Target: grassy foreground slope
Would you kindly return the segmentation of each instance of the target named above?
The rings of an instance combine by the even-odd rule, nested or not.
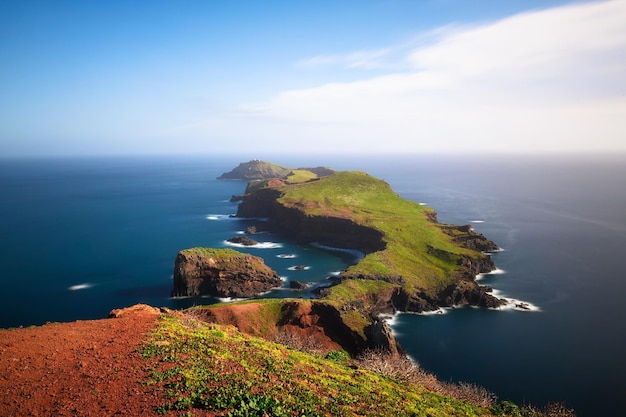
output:
[[[455,272],[458,268],[462,256],[481,258],[486,257],[482,253],[464,248],[453,241],[450,235],[443,232],[439,224],[428,220],[435,212],[430,208],[402,198],[395,193],[387,183],[362,172],[338,172],[315,181],[285,185],[278,188],[283,195],[277,201],[287,207],[296,208],[311,216],[337,217],[350,220],[354,223],[381,231],[386,246],[384,250],[367,254],[358,264],[351,266],[343,276],[348,278],[365,277],[377,277],[385,281],[402,282],[405,289],[410,292],[420,288],[431,292],[437,292],[453,282]]]
[[[529,406],[519,407],[509,401],[497,402],[495,396],[482,388],[467,384],[442,383],[405,358],[384,356],[373,350],[353,361],[343,351],[332,351],[326,355],[313,354],[278,343],[243,333],[233,326],[208,323],[199,320],[191,313],[171,313],[162,315],[155,329],[140,350],[150,368],[150,377],[146,384],[162,397],[162,403],[155,408],[158,414],[180,416],[259,416],[286,417],[291,416],[310,417],[333,416],[493,417],[575,417],[575,412],[560,404],[551,404],[542,410]]]
[[[234,327],[203,323],[187,316],[164,316],[142,351],[145,358],[153,359],[154,365],[150,384],[163,393],[164,400],[158,411],[164,414],[185,412],[194,416],[193,410],[215,411],[220,415],[243,416],[446,416],[492,416],[490,409],[474,406],[454,398],[430,392],[421,386],[403,383],[355,366],[351,366],[347,357],[339,352],[322,357],[287,348],[283,345],[243,334]]]

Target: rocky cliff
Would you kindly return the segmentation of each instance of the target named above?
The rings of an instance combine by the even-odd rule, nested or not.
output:
[[[325,216],[311,215],[300,209],[283,205],[278,200],[281,192],[272,188],[266,188],[245,196],[242,203],[238,206],[237,216],[251,218],[266,218],[270,220],[269,226],[272,231],[294,238],[301,244],[306,244],[315,242],[327,246],[342,248],[356,249],[364,253],[368,253],[383,250],[385,246],[382,233],[375,229],[362,226],[347,218],[342,218],[334,216]]]
[[[194,296],[209,295],[217,297],[229,297],[240,298],[257,296],[261,293],[282,285],[282,281],[276,272],[267,266],[261,258],[229,249],[218,249],[194,248],[181,251],[177,254],[174,270],[174,284],[172,296]]]
[[[394,354],[398,354],[398,348],[390,330],[383,320],[376,318],[361,328],[351,328],[344,317],[345,312],[323,301],[282,299],[284,300],[261,300],[251,303],[201,307],[193,309],[193,315],[207,322],[232,325],[245,333],[271,340],[280,340],[325,353],[335,350],[345,350],[353,356],[367,349],[381,349]]]
[[[364,216],[357,212],[350,205],[338,207],[336,200],[355,201],[361,196],[355,195],[354,188],[376,188],[376,193],[391,201],[397,200],[401,212],[405,202],[392,192],[387,184],[361,174],[347,175],[333,187],[326,187],[318,199],[302,197],[302,193],[296,198],[283,198],[294,188],[284,184],[257,189],[244,196],[236,215],[240,217],[260,217],[269,219],[269,227],[272,231],[295,238],[301,244],[315,242],[334,247],[357,249],[366,254],[373,254],[380,259],[370,270],[363,272],[363,268],[351,268],[343,273],[338,282],[351,279],[370,280],[380,280],[396,285],[395,292],[378,291],[376,305],[368,303],[362,307],[373,312],[409,311],[421,312],[459,305],[471,305],[494,308],[505,303],[492,295],[490,288],[478,285],[475,281],[476,274],[490,272],[496,267],[486,252],[497,250],[497,245],[472,229],[470,225],[462,226],[440,224],[434,211],[427,209],[422,212],[423,220],[416,218],[412,221],[406,214],[393,213],[394,207],[389,205],[382,210],[371,204],[364,205]],[[419,270],[402,270],[400,274],[393,272],[393,255],[401,262],[407,258],[423,259],[420,266],[427,265]],[[428,238],[395,231],[414,228],[415,233],[427,233]],[[377,270],[376,264],[391,266],[392,273]],[[406,241],[413,238],[417,241],[424,241],[425,249]],[[320,291],[320,296],[324,298],[333,292],[332,288]],[[394,252],[385,251],[390,241],[395,246]],[[430,285],[419,284],[429,280],[420,278],[430,274]],[[346,179],[355,183],[348,183],[351,187],[347,192]],[[297,185],[301,189],[311,184]]]

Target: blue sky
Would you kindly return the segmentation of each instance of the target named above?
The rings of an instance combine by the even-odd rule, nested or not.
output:
[[[626,152],[626,0],[580,2],[541,0],[219,1],[0,1],[0,156],[41,155],[67,155],[298,152],[431,153]]]

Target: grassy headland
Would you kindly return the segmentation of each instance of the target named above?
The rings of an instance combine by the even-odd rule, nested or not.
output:
[[[382,232],[385,249],[368,254],[343,274],[345,278],[372,277],[391,282],[401,282],[406,291],[413,292],[419,289],[435,293],[454,282],[454,277],[463,257],[478,259],[487,258],[483,253],[465,248],[454,242],[451,236],[442,230],[441,225],[432,221],[433,209],[400,197],[383,181],[362,172],[338,172],[315,181],[284,185],[276,188],[281,192],[278,202],[286,207],[298,209],[308,216],[330,217],[346,219],[359,225]],[[329,298],[333,298],[332,293],[341,289],[333,289]]]

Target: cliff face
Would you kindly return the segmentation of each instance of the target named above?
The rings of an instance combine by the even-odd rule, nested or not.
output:
[[[296,239],[297,243],[304,244],[316,242],[330,247],[357,249],[364,253],[369,253],[385,249],[383,234],[377,230],[359,225],[348,219],[335,217],[306,215],[303,211],[296,208],[286,207],[277,201],[281,194],[278,190],[271,188],[265,188],[245,196],[237,211],[237,217],[270,218],[270,227],[273,231]]]
[[[449,307],[459,305],[471,305],[494,308],[505,303],[490,293],[491,289],[477,284],[474,280],[476,275],[494,270],[495,266],[490,257],[480,253],[494,251],[498,246],[481,234],[477,233],[469,226],[444,225],[437,222],[436,212],[426,212],[427,220],[438,227],[460,247],[474,251],[473,255],[463,255],[428,246],[427,253],[448,263],[457,265],[451,283],[435,292],[429,291],[414,290],[409,293],[404,288],[405,278],[382,275],[369,276],[344,274],[340,279],[362,279],[381,280],[399,285],[393,293],[378,294],[376,302],[356,300],[351,304],[361,303],[363,310],[377,313],[400,311],[423,312],[436,310],[441,307]],[[384,250],[386,246],[383,233],[376,229],[360,225],[347,218],[306,214],[306,210],[283,205],[280,201],[282,193],[279,189],[267,187],[246,195],[238,208],[237,217],[261,217],[269,219],[269,228],[274,231],[294,238],[301,244],[317,242],[328,246],[357,249],[366,254]],[[324,297],[329,291],[322,290],[320,296]]]
[[[192,249],[179,252],[176,258],[174,270],[174,287],[171,296],[194,296],[209,295],[217,297],[230,297],[239,298],[256,296],[275,287],[281,286],[282,282],[277,273],[263,263],[261,258],[231,250],[209,250]]]
[[[271,340],[286,340],[296,341],[304,347],[314,349],[323,353],[343,349],[352,355],[356,355],[366,349],[382,349],[393,354],[398,354],[398,348],[391,332],[383,320],[376,319],[361,329],[350,328],[342,317],[342,312],[334,306],[322,301],[298,300],[273,300],[268,302],[222,305],[224,306],[196,308],[193,314],[208,322],[236,326],[241,332]]]

